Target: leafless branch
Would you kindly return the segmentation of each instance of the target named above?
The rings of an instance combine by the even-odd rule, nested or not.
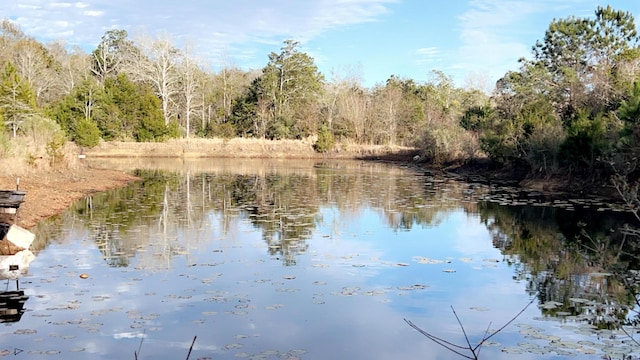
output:
[[[459,351],[453,348],[466,349],[465,347],[458,345],[437,337],[423,330],[409,320],[405,318],[404,320],[407,324],[420,333],[432,341],[439,345],[456,354],[468,359],[474,359],[474,358],[464,354]]]
[[[520,316],[537,298],[537,293],[518,313],[502,326],[496,330],[490,333],[489,331],[491,323],[487,327],[481,340],[476,346],[472,346],[463,324],[460,319],[453,306],[451,308],[465,338],[467,345],[458,345],[438,337],[424,330],[413,323],[410,320],[404,319],[407,324],[430,340],[450,351],[462,357],[469,359],[478,360],[482,345],[491,338],[502,331]],[[461,350],[469,350],[471,355],[464,354]]]
[[[187,355],[186,360],[189,360],[190,355],[193,349],[197,336],[194,336],[193,340],[190,347]]]

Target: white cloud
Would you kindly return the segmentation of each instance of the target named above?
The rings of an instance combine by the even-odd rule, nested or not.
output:
[[[549,8],[548,4],[542,0],[534,2],[506,0],[475,0],[470,2],[470,8],[458,18],[462,44],[458,50],[455,63],[453,63],[452,68],[484,71],[488,72],[490,77],[496,80],[505,73],[508,68],[513,68],[517,66],[517,59],[530,53],[531,44],[523,43],[521,34],[517,34],[513,29],[518,29],[522,32],[527,30],[528,18]]]
[[[441,60],[443,55],[443,53],[441,49],[437,47],[424,47],[416,50],[415,53],[417,56],[416,62],[420,65],[428,65]]]
[[[55,3],[50,3],[50,7],[55,8],[68,8],[73,6],[73,4],[71,3],[57,2],[53,2]]]
[[[460,38],[462,43],[450,68],[457,71],[460,79],[470,73],[484,73],[495,82],[509,70],[517,70],[519,66],[517,60],[522,57],[529,57],[535,41],[542,39],[549,24],[554,18],[560,18],[570,16],[590,16],[594,11],[586,12],[575,8],[591,8],[595,10],[596,6],[591,0],[568,0],[560,2],[553,0],[528,1],[524,0],[471,0],[467,11],[458,17],[458,23]]]
[[[56,28],[67,28],[72,24],[67,21],[62,20],[60,21],[54,21],[53,24]]]
[[[104,11],[99,11],[95,10],[91,11],[92,10],[88,10],[83,12],[83,15],[89,16],[96,17],[102,16],[104,13]]]
[[[416,50],[416,53],[420,55],[429,56],[431,56],[436,55],[440,53],[440,50],[436,47],[427,47],[425,48],[420,48]]]
[[[0,11],[16,22],[26,33],[44,41],[60,40],[61,30],[53,21],[65,21],[70,24],[64,31],[67,43],[91,50],[99,41],[104,32],[110,29],[126,29],[132,38],[141,33],[151,34],[168,33],[175,40],[178,47],[182,46],[181,42],[188,41],[196,44],[198,52],[215,59],[223,53],[234,59],[249,59],[260,53],[262,67],[265,56],[264,47],[275,49],[286,39],[294,39],[303,43],[331,30],[368,22],[376,21],[389,12],[389,6],[401,0],[316,0],[312,1],[280,0],[263,1],[247,0],[228,1],[224,0],[198,1],[192,0],[158,2],[154,0],[141,0],[134,2],[127,0],[102,0],[67,2],[61,1],[48,3],[44,0],[14,0],[18,5],[0,2]]]
[[[18,4],[17,7],[21,9],[33,10],[37,10],[40,9],[40,6],[27,4]]]

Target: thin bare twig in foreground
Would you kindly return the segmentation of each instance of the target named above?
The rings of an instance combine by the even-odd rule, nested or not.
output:
[[[640,346],[640,342],[639,342],[634,338],[632,334],[630,334],[622,325],[620,328],[630,339],[633,342],[637,345]]]
[[[140,354],[142,344],[145,337],[146,329],[143,332],[138,349],[136,350],[138,351],[134,351],[134,359],[137,360],[138,360],[138,357]]]
[[[144,338],[145,338],[146,328],[141,338],[139,346],[137,350],[138,351],[134,351],[134,359],[137,360],[140,354],[140,352]],[[193,349],[197,336],[194,336],[186,358],[186,360],[189,360],[189,358]]]
[[[407,324],[430,340],[450,351],[458,355],[468,359],[477,360],[480,353],[481,347],[488,340],[503,330],[519,317],[537,298],[537,294],[532,298],[527,305],[522,308],[519,312],[506,323],[498,329],[489,334],[490,323],[483,336],[476,346],[472,346],[463,324],[462,323],[453,306],[451,307],[457,321],[461,328],[467,344],[468,346],[458,345],[443,339],[435,336],[419,327],[406,318],[404,320]],[[460,350],[470,350],[471,355],[464,354]]]
[[[459,351],[454,349],[455,348],[464,349],[468,349],[466,347],[454,344],[450,342],[443,339],[437,337],[423,330],[409,320],[405,318],[404,320],[407,324],[420,333],[432,341],[439,345],[456,354],[469,359],[474,359],[468,356]]]
[[[187,355],[186,360],[189,360],[190,355],[193,349],[197,336],[194,336],[192,343],[190,347]]]

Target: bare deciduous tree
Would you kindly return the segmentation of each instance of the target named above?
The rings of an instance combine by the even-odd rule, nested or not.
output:
[[[165,124],[169,124],[173,114],[173,110],[172,105],[176,96],[180,90],[180,77],[177,69],[181,56],[180,51],[174,47],[169,38],[165,36],[156,38],[144,37],[139,38],[136,42],[138,51],[129,51],[126,63],[124,69],[133,81],[148,83],[152,85],[155,92],[161,100]]]

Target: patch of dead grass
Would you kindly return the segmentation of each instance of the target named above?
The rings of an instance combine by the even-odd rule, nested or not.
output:
[[[104,142],[96,147],[85,151],[87,157],[156,157],[205,158],[209,157],[228,158],[271,158],[294,159],[318,159],[323,158],[346,159],[354,159],[366,156],[379,156],[397,153],[418,152],[414,148],[380,145],[362,145],[344,142],[337,144],[332,152],[318,153],[313,148],[314,138],[298,140],[273,140],[246,138],[218,139],[175,139],[162,143]]]

